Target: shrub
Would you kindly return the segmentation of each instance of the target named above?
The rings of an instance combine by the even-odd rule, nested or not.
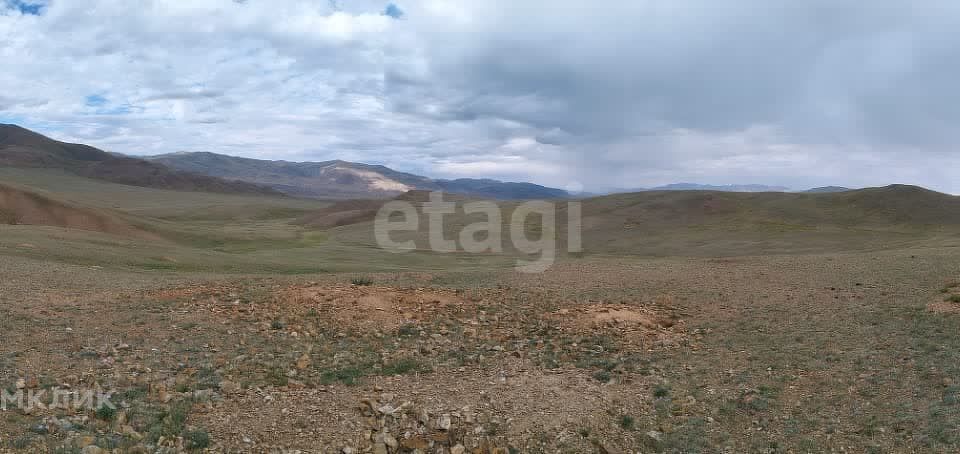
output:
[[[365,277],[356,277],[351,280],[352,285],[363,286],[369,286],[373,284],[373,280],[369,278]]]
[[[187,449],[198,450],[207,448],[210,444],[210,438],[208,433],[201,429],[200,430],[188,431],[184,433],[184,439],[186,442]]]
[[[425,371],[427,367],[415,359],[411,358],[404,358],[385,364],[384,365],[381,371],[383,375],[389,376],[402,375],[413,372]]]
[[[340,382],[349,385],[356,385],[362,376],[368,375],[358,367],[352,366],[325,371],[321,374],[321,382],[324,384],[330,384],[336,382]]]
[[[9,442],[11,447],[20,450],[25,450],[33,444],[34,438],[28,435],[27,436],[23,436],[13,439]]]
[[[113,421],[116,417],[116,409],[112,407],[104,405],[99,407],[96,411],[96,418],[106,421]]]
[[[179,436],[183,433],[188,415],[192,409],[192,402],[188,400],[175,402],[168,410],[163,410],[156,414],[152,422],[148,428],[148,438],[151,442],[155,442],[161,437],[172,437]]]
[[[607,383],[611,381],[612,377],[610,372],[606,370],[602,370],[593,374],[593,378],[603,383]]]
[[[405,323],[398,328],[398,336],[409,337],[418,336],[420,331],[418,325],[411,323]]]
[[[669,396],[670,392],[669,387],[661,384],[656,386],[653,393],[655,398],[664,398]]]

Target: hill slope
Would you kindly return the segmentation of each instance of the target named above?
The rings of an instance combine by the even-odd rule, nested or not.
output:
[[[814,193],[756,193],[701,191],[655,191],[598,197],[584,201],[584,215],[604,218],[607,222],[624,219],[636,224],[645,226],[682,227],[729,224],[743,226],[759,223],[776,223],[802,226],[835,225],[839,226],[918,227],[937,225],[960,225],[960,198],[914,186],[892,185],[886,187],[836,192]]]
[[[582,200],[582,243],[587,253],[640,255],[717,256],[889,249],[941,242],[960,244],[960,198],[912,186],[895,185],[886,187],[831,193],[749,193],[706,191],[658,191],[611,195]],[[332,205],[300,218],[300,224],[319,229],[334,228],[359,243],[372,244],[372,219],[384,201],[356,201]],[[445,238],[456,238],[463,226],[484,219],[466,216],[459,208],[457,213],[444,216]],[[560,242],[566,241],[567,204],[561,200],[556,206]],[[408,236],[417,239],[419,247],[427,248],[427,220],[421,218],[419,231]],[[504,221],[508,221],[516,203],[504,202],[500,204]],[[508,226],[504,225],[504,246],[509,249]],[[541,230],[538,225],[527,225],[533,234]]]
[[[674,183],[665,185],[648,188],[640,188],[618,189],[606,192],[609,194],[620,193],[628,193],[658,191],[708,191],[731,192],[790,192],[789,188],[781,186],[773,186],[754,184],[709,185],[705,184],[689,183]]]
[[[291,195],[326,198],[386,198],[395,196],[411,190],[438,190],[481,197],[501,199],[568,198],[566,191],[528,183],[512,183],[486,179],[437,180],[417,175],[396,171],[384,166],[363,164],[337,160],[317,162],[294,162],[251,159],[204,152],[182,152],[150,157],[151,161],[161,163],[172,168],[216,177],[240,180],[265,185]]]
[[[12,186],[0,184],[0,224],[13,225],[41,225],[93,231],[135,238],[154,240],[158,237],[134,226],[111,214],[94,209],[75,206],[32,192]]]
[[[703,253],[710,255],[737,255],[776,252],[780,253],[891,248],[937,237],[957,238],[960,234],[960,198],[912,186],[894,185],[885,187],[830,193],[744,193],[697,191],[673,191],[621,194],[585,200],[583,204],[583,238],[588,250],[612,252],[625,251],[663,255],[683,255]]]
[[[841,192],[845,192],[853,189],[845,187],[837,186],[825,186],[823,187],[812,188],[801,192],[812,193],[822,193]]]
[[[250,194],[281,195],[278,191],[262,186],[240,181],[230,181],[214,177],[171,169],[162,164],[130,157],[118,156],[87,145],[60,142],[16,125],[0,124],[0,166],[62,169],[81,176],[128,185],[166,189]]]

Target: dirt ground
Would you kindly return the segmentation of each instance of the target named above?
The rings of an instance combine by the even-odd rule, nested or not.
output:
[[[0,291],[0,385],[7,390],[112,389],[117,411],[13,409],[0,412],[0,447],[14,452],[440,452],[444,453],[581,452],[956,452],[960,447],[960,303],[960,254],[947,250],[926,249],[883,253],[752,257],[729,259],[586,259],[559,264],[545,274],[484,273],[391,274],[253,278],[108,272],[89,267],[60,268],[23,259],[0,266],[7,276]]]

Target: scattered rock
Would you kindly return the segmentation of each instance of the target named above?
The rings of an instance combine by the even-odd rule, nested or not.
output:
[[[392,450],[397,450],[399,444],[396,438],[388,433],[383,433],[384,444]]]
[[[449,414],[444,414],[440,416],[438,423],[438,429],[446,431],[450,429],[452,424],[451,417]]]
[[[240,384],[230,381],[224,380],[220,382],[220,389],[222,393],[227,394],[238,394],[241,390]]]
[[[644,446],[648,447],[647,448],[659,451],[663,449],[663,433],[656,431],[649,431],[644,434],[642,441]]]
[[[305,369],[309,366],[311,362],[310,357],[309,355],[305,353],[298,359],[296,363],[296,367],[301,370]]]
[[[415,436],[402,440],[400,443],[403,448],[411,450],[417,449],[421,449],[421,450],[429,448],[429,442],[425,439],[419,436]]]

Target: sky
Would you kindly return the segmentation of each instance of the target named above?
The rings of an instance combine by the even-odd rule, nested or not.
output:
[[[618,1],[523,0],[0,0],[0,122],[19,124],[59,139],[135,155],[204,151],[256,158],[301,161],[339,159],[379,164],[439,178],[484,177],[531,182],[572,190],[604,191],[681,182],[778,185],[799,189],[828,185],[862,187],[906,182],[958,195],[960,187],[960,3],[952,0],[724,0],[644,0]]]

